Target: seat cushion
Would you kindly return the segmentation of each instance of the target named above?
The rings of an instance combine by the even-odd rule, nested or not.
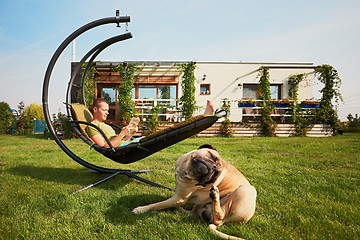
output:
[[[90,123],[92,122],[93,116],[89,109],[84,105],[83,104],[75,103],[73,104],[71,104],[71,108],[72,116],[75,121],[84,121]],[[83,135],[84,135],[88,137],[86,132],[85,129],[88,126],[84,124],[79,124],[80,129]]]

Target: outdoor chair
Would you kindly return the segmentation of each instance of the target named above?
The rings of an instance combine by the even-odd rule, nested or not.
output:
[[[205,115],[200,115],[174,125],[164,130],[149,134],[135,142],[131,142],[125,146],[111,146],[110,142],[103,133],[97,126],[91,124],[92,115],[85,105],[85,78],[95,59],[101,52],[112,44],[132,38],[131,32],[126,31],[125,33],[109,38],[98,44],[85,54],[74,68],[68,84],[65,103],[67,112],[67,116],[76,135],[98,152],[104,156],[118,163],[127,164],[135,162],[198,133],[214,124],[219,118],[226,115],[226,111],[219,111],[214,115],[209,116]],[[109,179],[119,174],[125,175],[156,187],[160,187],[173,190],[165,186],[152,182],[137,175],[140,173],[148,172],[148,170],[129,170],[116,168],[112,168],[92,163],[72,151],[58,135],[52,121],[49,109],[49,89],[52,72],[57,61],[66,48],[78,37],[82,34],[94,28],[108,24],[115,24],[117,30],[121,23],[127,24],[130,20],[130,16],[119,16],[119,11],[116,11],[116,16],[96,20],[85,25],[77,29],[62,42],[53,55],[46,69],[43,86],[42,99],[44,114],[48,129],[61,149],[70,157],[75,161],[87,168],[98,173],[110,173],[111,175],[97,182],[75,192],[78,192],[96,185]],[[101,147],[93,143],[84,130],[88,125],[97,128],[107,142],[110,148]]]

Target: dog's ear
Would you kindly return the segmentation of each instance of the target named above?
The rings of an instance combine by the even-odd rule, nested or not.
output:
[[[204,144],[202,145],[197,149],[199,149],[206,148],[216,150],[216,148],[209,144]]]

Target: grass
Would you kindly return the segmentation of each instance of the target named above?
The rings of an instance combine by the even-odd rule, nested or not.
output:
[[[204,143],[213,144],[219,151],[223,158],[241,170],[258,191],[257,209],[253,218],[246,224],[229,224],[222,226],[220,230],[229,234],[250,239],[360,239],[360,196],[359,192],[360,180],[360,134],[346,134],[342,136],[323,138],[190,138],[131,165],[119,165],[103,158],[78,140],[65,140],[66,145],[79,155],[96,164],[131,169],[150,169],[155,171],[142,175],[149,179],[174,188],[174,162],[182,154]],[[172,195],[170,191],[149,186],[124,176],[120,176],[88,190],[72,195],[71,193],[106,176],[89,172],[72,160],[52,141],[33,136],[20,136],[0,135],[0,239],[202,239],[214,239],[213,235],[208,231],[205,223],[173,209],[149,213],[135,216],[130,212],[134,207],[166,199]]]

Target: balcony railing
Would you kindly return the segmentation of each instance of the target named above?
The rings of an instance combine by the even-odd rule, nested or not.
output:
[[[152,109],[156,106],[161,105],[160,110],[159,117],[159,121],[178,122],[183,120],[182,114],[178,107],[179,105],[179,99],[153,99],[148,98],[144,99],[132,99],[135,103],[136,114],[144,121],[149,120],[152,114]],[[260,110],[262,109],[261,104],[262,100],[252,100],[250,101],[244,101],[242,104],[238,103],[238,107],[241,114],[241,121],[258,122],[261,116]],[[292,109],[291,105],[295,105],[294,101],[289,100],[285,101],[281,100],[273,100],[274,109],[270,116],[274,117],[278,122],[284,122],[288,118],[292,116]],[[307,100],[308,101],[299,101],[295,103],[300,105],[303,112],[302,116],[312,116],[309,110],[319,108],[319,102]]]
[[[262,109],[261,104],[262,100],[253,100],[249,101],[238,102],[238,108],[242,109],[241,113],[242,121],[258,121],[261,116],[260,111]],[[270,116],[277,118],[283,118],[279,121],[285,121],[285,118],[292,116],[292,112],[293,108],[291,107],[296,103],[291,100],[273,100],[274,109]],[[320,107],[319,101],[306,100],[302,101],[295,102],[300,105],[303,112],[302,116],[306,116],[307,117],[311,116],[309,110],[315,109]]]
[[[160,122],[161,121],[175,122],[179,122],[182,120],[181,117],[181,112],[178,108],[179,99],[153,99],[147,98],[145,99],[132,99],[135,103],[135,110],[137,115],[145,121],[149,119],[152,114],[152,109],[157,106],[160,105],[160,113],[158,114]]]

